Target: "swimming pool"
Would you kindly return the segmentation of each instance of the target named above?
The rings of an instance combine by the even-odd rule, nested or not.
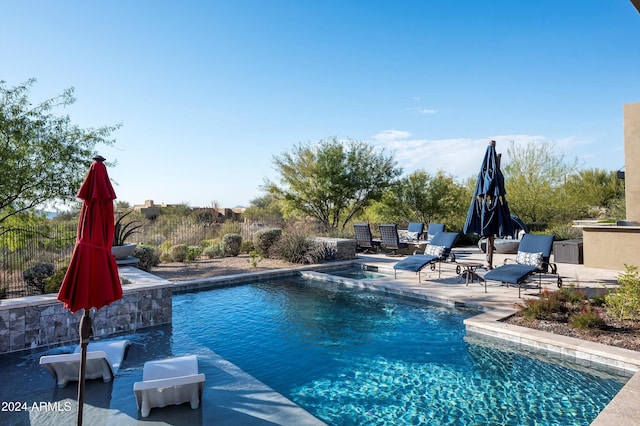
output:
[[[215,413],[213,389],[221,384],[213,376],[214,351],[329,424],[556,424],[589,424],[629,379],[628,375],[584,369],[537,353],[527,353],[495,341],[482,341],[465,336],[463,320],[477,312],[440,306],[358,290],[346,291],[298,278],[276,280],[208,291],[174,295],[172,327],[158,327],[125,337],[132,340],[132,347],[115,380],[109,385],[89,380],[85,419],[101,420],[103,424],[136,424],[137,412],[132,392],[133,382],[141,380],[143,361],[193,353],[198,354],[201,371],[208,376],[202,409],[196,410],[166,408],[150,415],[169,424],[207,424]],[[75,387],[56,389],[51,377],[36,364],[43,351],[0,357],[0,377],[12,386],[0,386],[0,401],[67,401],[75,399]],[[63,424],[74,419],[75,412],[31,413],[0,413],[0,424]]]
[[[337,291],[321,289],[302,280],[292,278],[213,291],[174,296],[174,337],[185,335],[214,351],[289,398],[329,424],[411,424],[432,422],[438,424],[589,424],[628,380],[627,376],[588,370],[562,362],[546,362],[541,354],[527,354],[504,345],[465,340],[464,320],[477,312],[434,305],[361,291]]]
[[[392,275],[380,273],[377,267],[361,264],[353,264],[351,266],[325,271],[328,275],[357,280],[371,280],[390,277]]]

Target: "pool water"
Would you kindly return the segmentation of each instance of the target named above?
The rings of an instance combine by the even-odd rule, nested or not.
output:
[[[329,424],[340,425],[385,424],[557,424],[588,425],[624,385],[629,376],[586,369],[536,354],[527,354],[505,345],[486,343],[465,338],[464,320],[477,312],[440,306],[361,291],[337,291],[306,285],[304,279],[293,278],[276,281],[174,296],[173,342],[195,341],[224,357]]]
[[[369,268],[364,265],[356,265],[351,267],[335,270],[327,271],[328,274],[336,276],[358,280],[369,280],[383,278],[389,276],[378,272],[376,270]]]

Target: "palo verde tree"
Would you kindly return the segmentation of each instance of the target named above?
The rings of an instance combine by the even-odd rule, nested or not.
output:
[[[66,107],[74,103],[73,88],[66,89],[62,94],[35,105],[29,101],[30,90],[36,80],[32,79],[16,87],[8,87],[5,81],[0,81],[0,172],[0,236],[11,228],[8,219],[17,217],[47,203],[73,201],[92,159],[96,154],[94,149],[98,144],[109,145],[115,143],[109,137],[120,125],[84,129],[72,123],[69,116],[55,114],[57,109]]]
[[[345,142],[333,138],[322,140],[316,144],[298,145],[290,152],[275,156],[273,161],[280,176],[281,187],[268,181],[266,187],[267,191],[277,196],[292,210],[317,219],[328,230],[344,230],[352,218],[363,211],[373,200],[379,200],[383,193],[402,172],[391,155],[387,156],[384,152],[376,152],[372,145],[359,141],[349,140]]]
[[[502,166],[509,205],[512,213],[517,215],[526,222],[542,222],[547,223],[564,222],[569,217],[573,216],[576,208],[573,202],[567,198],[563,190],[564,183],[569,176],[576,172],[578,167],[577,160],[566,162],[563,155],[555,154],[555,144],[544,142],[532,142],[525,145],[516,145],[512,142],[508,149],[508,162]]]

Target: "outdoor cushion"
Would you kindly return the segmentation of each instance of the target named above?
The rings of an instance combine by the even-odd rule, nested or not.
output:
[[[418,254],[409,256],[401,261],[394,265],[394,269],[405,270],[415,272],[417,272],[422,269],[426,265],[439,259],[439,256],[427,255],[423,255]]]
[[[418,240],[419,234],[418,232],[413,232],[406,230],[398,230],[399,237],[406,240],[411,241]]]
[[[439,258],[440,257],[442,257],[446,249],[446,247],[441,245],[437,245],[429,244],[425,250],[425,255],[435,256]]]
[[[543,252],[531,253],[520,251],[518,251],[516,258],[516,263],[524,265],[528,265],[536,267],[536,269],[541,269],[543,262]]]
[[[483,278],[486,280],[504,282],[514,284],[518,284],[538,269],[534,266],[521,264],[506,264],[492,270],[485,274]]]

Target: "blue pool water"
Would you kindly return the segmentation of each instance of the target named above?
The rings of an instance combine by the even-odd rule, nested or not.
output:
[[[132,392],[133,384],[142,378],[144,361],[188,354],[198,354],[200,371],[207,375],[207,386],[216,387],[219,374],[211,350],[225,358],[331,425],[394,424],[588,425],[630,378],[623,374],[586,369],[537,353],[527,353],[495,340],[484,340],[465,335],[463,320],[477,312],[439,306],[362,291],[341,291],[317,288],[333,284],[291,278],[195,293],[174,295],[173,323],[118,337],[132,340],[131,348],[116,377],[109,385],[97,380],[88,381],[85,414],[86,424],[139,424],[137,408]],[[0,402],[17,401],[29,406],[46,402],[59,402],[63,410],[0,411],[0,425],[48,425],[75,424],[76,386],[58,389],[49,375],[38,363],[40,355],[73,350],[68,347],[36,350],[0,356]],[[213,389],[207,388],[200,410],[169,407],[152,413],[150,418],[162,424],[216,424],[220,422]]]
[[[555,424],[588,425],[621,388],[628,378],[567,365],[560,362],[544,362],[544,356],[525,354],[507,347],[466,339],[463,320],[476,312],[432,305],[360,291],[335,291],[319,289],[295,278],[278,281],[174,296],[174,340],[191,339],[219,354],[330,424],[339,425],[382,424]]]
[[[364,265],[357,265],[350,267],[341,269],[333,270],[326,272],[331,275],[347,278],[358,280],[369,280],[383,278],[388,276],[381,273],[377,272],[377,269],[373,269],[368,267]]]

